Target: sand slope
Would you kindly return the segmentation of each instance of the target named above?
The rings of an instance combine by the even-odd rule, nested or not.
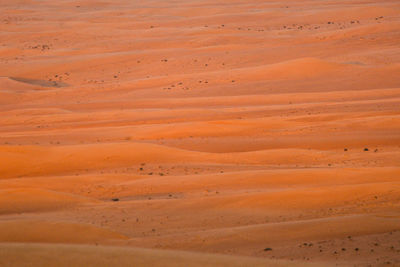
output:
[[[5,245],[0,245],[0,263],[4,266],[19,266],[29,262],[31,266],[52,266],[56,260],[62,266],[108,266],[117,264],[119,266],[189,266],[242,266],[246,265],[257,266],[264,266],[268,265],[281,266],[291,266],[293,262],[281,260],[273,260],[257,259],[245,257],[230,257],[219,255],[192,253],[180,251],[169,251],[134,248],[111,247],[79,246],[58,245],[54,246],[42,245],[22,245],[9,244]],[[317,264],[303,263],[297,262],[298,266],[318,266]]]
[[[106,0],[58,1],[2,0],[0,11],[0,266],[53,266],[56,260],[58,265],[99,266],[138,264],[156,266],[348,266],[400,266],[400,161],[400,1],[345,0],[317,1],[201,0],[154,1]]]

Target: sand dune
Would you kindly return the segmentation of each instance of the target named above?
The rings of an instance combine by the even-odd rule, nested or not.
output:
[[[346,239],[350,234],[355,240],[359,236],[382,232],[388,232],[398,229],[398,217],[388,219],[371,216],[364,217],[354,216],[350,217],[334,218],[319,220],[309,220],[274,224],[276,223],[272,223],[248,226],[237,227],[221,228],[198,232],[191,235],[185,234],[182,236],[178,235],[168,236],[168,240],[173,239],[166,247],[198,248],[200,247],[204,250],[214,252],[223,252],[226,246],[233,250],[242,249],[249,252],[262,251],[263,245],[277,243],[283,246],[288,243],[301,244],[305,240],[312,243],[316,240],[323,240],[337,238]],[[144,241],[140,238],[141,239],[132,241],[138,244]],[[158,238],[150,237],[149,240]],[[203,244],[206,240],[206,245]]]
[[[3,162],[7,163],[2,166],[0,173],[2,178],[11,178],[27,176],[38,176],[46,174],[56,175],[61,174],[69,174],[77,172],[129,167],[130,165],[157,164],[189,163],[194,164],[236,164],[288,166],[298,165],[310,167],[314,166],[319,167],[335,165],[349,165],[344,162],[357,163],[367,162],[373,160],[377,163],[385,160],[389,166],[395,166],[400,159],[399,155],[394,150],[360,157],[362,150],[351,153],[336,153],[329,151],[302,149],[274,149],[220,154],[183,150],[154,144],[140,143],[118,144],[84,145],[44,147],[34,146],[4,146],[0,147]]]
[[[337,71],[346,67],[347,66],[339,64],[320,60],[316,58],[301,58],[294,60],[281,62],[265,66],[257,67],[249,69],[247,73],[240,72],[234,76],[239,78],[241,80],[247,80],[282,79],[303,79],[330,73]]]
[[[49,210],[54,210],[72,207],[72,206],[83,203],[88,202],[92,202],[92,200],[67,194],[36,188],[14,188],[12,189],[6,189],[0,191],[0,214],[18,213],[31,212],[37,212]]]
[[[26,242],[49,243],[91,243],[91,244],[102,241],[113,240],[126,240],[127,237],[112,231],[89,225],[64,222],[55,222],[20,220],[14,221],[8,220],[0,222],[0,237],[3,242]]]
[[[268,1],[248,0],[226,1],[171,1],[85,0],[74,2],[64,0],[56,1],[4,0],[0,8],[0,265],[11,266],[92,266],[122,265],[159,266],[399,266],[400,212],[400,55],[399,51],[400,3],[394,0]]]
[[[145,266],[212,266],[242,266],[246,265],[257,266],[273,265],[276,266],[291,266],[293,262],[281,260],[275,260],[257,259],[246,257],[230,257],[219,255],[192,253],[180,251],[168,251],[162,250],[133,248],[111,247],[100,246],[96,247],[92,246],[77,246],[59,245],[55,246],[41,245],[1,245],[0,251],[0,255],[7,256],[7,260],[1,256],[0,263],[4,266],[19,266],[29,261],[32,266],[52,266],[55,261],[59,261],[61,266],[68,266],[72,265],[79,266],[108,266],[116,264],[120,266],[130,266],[134,265]],[[296,262],[297,266],[319,266],[316,264]],[[327,266],[330,264],[323,263]]]

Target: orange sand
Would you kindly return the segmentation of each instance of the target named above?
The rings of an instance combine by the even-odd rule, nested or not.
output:
[[[144,266],[374,266],[400,266],[400,3],[396,0],[264,1],[259,0],[215,1],[186,0],[168,1],[95,0],[65,1],[2,0],[0,9],[0,265],[65,266],[125,266],[133,263]]]

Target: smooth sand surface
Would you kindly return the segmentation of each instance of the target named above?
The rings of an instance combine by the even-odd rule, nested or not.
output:
[[[265,1],[257,0],[214,1],[204,0],[104,0],[60,1],[2,0],[0,9],[0,265],[9,266],[253,266],[400,266],[400,2],[396,0]]]

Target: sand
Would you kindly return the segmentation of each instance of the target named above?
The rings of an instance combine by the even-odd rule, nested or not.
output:
[[[0,11],[0,266],[132,266],[358,266],[400,266],[400,2],[395,0],[266,1],[254,0],[219,1],[107,0],[56,1],[2,0]]]

